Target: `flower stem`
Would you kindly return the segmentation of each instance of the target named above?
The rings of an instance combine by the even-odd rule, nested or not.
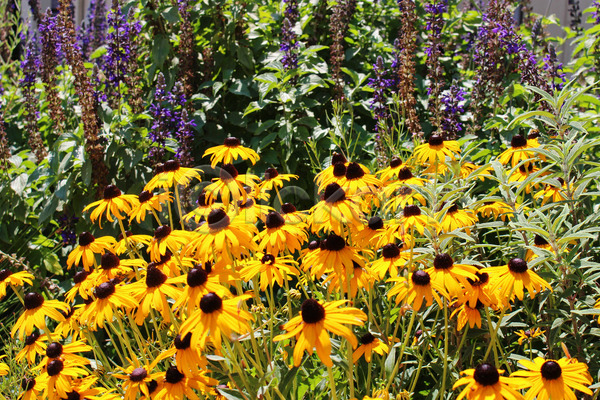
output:
[[[331,390],[331,397],[330,395],[331,400],[337,400],[336,388],[335,383],[332,367],[328,366],[327,367],[330,384]]]
[[[398,371],[401,362],[403,357],[403,355],[409,340],[413,337],[411,334],[417,311],[413,310],[409,323],[408,327],[404,334],[404,339],[401,346],[400,353],[397,359],[391,374],[386,385],[385,390],[388,391]]]
[[[443,368],[442,385],[440,393],[440,399],[444,398],[446,387],[447,374],[448,366],[448,348],[449,344],[448,331],[449,320],[448,319],[448,310],[447,299],[443,299],[444,323],[444,361]]]

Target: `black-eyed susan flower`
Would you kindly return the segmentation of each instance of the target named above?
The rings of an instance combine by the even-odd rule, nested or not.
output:
[[[478,300],[474,308],[470,306],[469,302],[465,302],[455,309],[451,315],[451,318],[457,315],[457,329],[462,330],[464,326],[468,323],[470,328],[474,328],[476,326],[481,328],[482,323],[480,310],[486,306]]]
[[[537,234],[534,237],[533,242],[533,246],[536,248],[545,250],[549,252],[554,253],[552,246],[547,240],[547,239]],[[530,261],[538,256],[530,247],[527,251],[525,258],[528,261]]]
[[[75,353],[82,353],[91,351],[92,347],[86,344],[82,341],[74,341],[64,345],[59,342],[53,342],[47,345],[45,352],[45,356],[40,363],[35,369],[47,369],[51,361],[57,359],[67,362],[72,366],[78,366],[82,367],[90,363],[89,359]]]
[[[39,380],[43,388],[43,394],[44,398],[55,399],[64,399],[68,398],[68,394],[73,390],[72,381],[77,377],[86,375],[89,373],[76,363],[58,358],[50,361],[46,366],[46,367],[36,380]]]
[[[365,259],[359,255],[356,248],[347,245],[344,238],[332,233],[326,239],[319,243],[319,248],[305,254],[302,261],[302,265],[304,270],[314,277],[318,279],[324,274],[337,270],[339,274],[348,274],[352,273],[355,263],[361,266],[365,266]]]
[[[274,211],[272,207],[260,204],[253,197],[249,197],[244,201],[239,199],[237,206],[238,214],[238,218],[244,221],[249,224],[256,224],[260,220],[264,222],[266,221],[267,216],[270,212]]]
[[[458,297],[460,301],[463,296],[463,287],[468,291],[473,289],[467,279],[476,280],[476,273],[479,269],[473,265],[461,264],[455,264],[451,256],[446,253],[441,253],[434,256],[433,266],[426,270],[430,276],[432,281],[446,288],[449,294]]]
[[[94,295],[95,299],[89,304],[85,308],[80,317],[81,322],[87,324],[91,330],[104,327],[106,321],[112,323],[113,317],[116,309],[123,308],[127,310],[131,310],[136,308],[138,304],[132,296],[127,293],[127,289],[122,286],[109,281],[98,285],[94,290]]]
[[[354,351],[353,356],[353,363],[357,363],[360,357],[364,355],[365,361],[369,363],[371,362],[373,352],[382,356],[388,353],[389,349],[389,346],[369,332],[368,332],[360,337],[360,346]]]
[[[116,393],[113,393],[113,390],[107,390],[104,388],[97,385],[98,378],[94,376],[86,376],[88,377],[74,379],[72,382],[72,390],[67,395],[67,400],[75,399],[96,400],[120,400],[123,398]]]
[[[77,340],[82,332],[82,330],[79,324],[79,316],[83,310],[82,305],[79,305],[74,307],[69,307],[68,312],[61,311],[65,319],[63,321],[59,322],[55,329],[54,334],[55,334],[62,338],[66,338],[70,336],[73,341]],[[91,301],[90,297],[87,301]]]
[[[488,269],[479,269],[475,274],[475,278],[466,278],[470,285],[470,287],[465,291],[464,295],[465,299],[463,301],[468,303],[471,308],[476,308],[477,303],[479,302],[486,306],[496,309],[499,307],[498,300],[489,283],[489,275],[486,271]]]
[[[73,303],[74,299],[78,295],[84,300],[90,297],[92,293],[94,286],[96,285],[98,272],[89,272],[85,270],[81,270],[76,273],[73,277],[73,281],[74,285],[70,290],[65,293],[65,300],[69,303]]]
[[[476,212],[481,215],[485,218],[493,218],[495,219],[502,218],[503,222],[507,217],[512,219],[514,212],[510,205],[502,201],[487,201],[482,204],[476,208]]]
[[[551,286],[534,272],[529,269],[526,261],[519,258],[513,258],[504,266],[490,267],[485,270],[490,275],[492,290],[498,290],[498,297],[501,302],[512,301],[516,295],[519,300],[523,300],[525,289],[529,293],[530,297],[534,298],[536,294],[545,289],[552,290]]]
[[[307,222],[307,211],[299,211],[293,204],[289,203],[285,203],[281,205],[281,214],[287,224],[299,224]]]
[[[468,369],[460,373],[464,376],[454,384],[453,389],[466,385],[456,399],[460,400],[466,397],[467,400],[524,400],[523,396],[514,389],[516,383],[521,381],[518,379],[502,376],[504,370],[499,370],[494,366],[484,362],[473,369]]]
[[[215,293],[208,293],[201,298],[200,305],[200,309],[191,314],[182,324],[180,330],[180,334],[184,336],[191,331],[193,344],[202,346],[208,335],[209,335],[216,348],[220,350],[221,344],[221,333],[229,339],[233,331],[239,334],[247,333],[251,329],[248,323],[252,319],[252,315],[248,312],[242,309],[240,303],[250,298],[251,294],[246,294],[225,300]]]
[[[46,349],[46,336],[41,336],[38,332],[34,331],[29,335],[25,337],[23,349],[16,355],[16,361],[20,363],[23,359],[27,360],[28,364],[31,365],[35,363],[35,360],[38,355],[43,355]]]
[[[117,237],[117,240],[115,244],[112,249],[115,254],[120,255],[126,252],[130,251],[130,247],[136,248],[143,243],[147,244],[152,238],[148,235],[135,235],[130,231],[126,231],[124,236],[122,231]]]
[[[354,268],[352,274],[348,274],[345,270],[332,272],[323,283],[323,285],[328,285],[328,291],[331,293],[339,293],[348,294],[349,298],[355,298],[358,292],[358,289],[363,289],[368,290],[373,287],[373,285],[376,280],[376,275],[369,266],[364,266],[354,262]]]
[[[121,260],[117,255],[111,252],[107,252],[101,256],[100,268],[92,275],[95,280],[94,285],[96,286],[101,283],[115,279],[123,280],[126,278],[130,278],[136,275],[134,271],[142,268],[146,266],[146,261],[139,259],[125,259]]]
[[[69,269],[74,265],[79,267],[80,261],[83,265],[83,268],[90,271],[95,264],[95,254],[104,254],[104,252],[112,249],[116,242],[114,238],[110,236],[104,236],[96,239],[90,232],[84,232],[79,235],[78,245],[69,255],[67,259],[67,265]]]
[[[384,229],[384,222],[380,216],[377,215],[370,218],[365,225],[363,225],[352,231],[352,242],[361,247],[367,247],[371,248],[377,246],[377,234],[382,232]]]
[[[293,353],[294,366],[300,366],[305,349],[311,356],[315,348],[320,359],[328,368],[333,365],[331,358],[331,342],[328,332],[345,337],[354,349],[358,344],[356,338],[352,332],[345,324],[361,326],[367,319],[366,314],[360,310],[352,307],[338,308],[348,301],[340,300],[327,303],[321,303],[314,299],[306,299],[302,305],[300,315],[293,318],[281,328],[288,332],[275,337],[274,342],[295,337],[297,341]]]
[[[32,274],[26,271],[21,271],[14,273],[8,269],[0,270],[0,300],[6,295],[6,291],[8,286],[17,287],[23,286],[27,282],[30,286],[34,278]]]
[[[410,253],[401,251],[401,247],[394,243],[388,243],[381,248],[381,257],[374,261],[371,267],[372,271],[382,279],[388,272],[391,277],[397,277],[402,269],[403,269],[410,258]]]
[[[345,178],[340,185],[349,196],[357,195],[370,196],[376,194],[382,185],[381,181],[371,174],[369,170],[355,162],[352,162],[347,165],[346,169]]]
[[[170,160],[165,162],[161,171],[159,172],[145,185],[144,190],[151,192],[157,188],[161,188],[167,190],[175,185],[181,185],[185,186],[189,185],[190,180],[194,178],[199,180],[202,169],[182,167],[178,160]]]
[[[182,293],[176,300],[173,306],[174,310],[181,309],[186,309],[189,316],[193,312],[195,308],[199,307],[202,297],[211,292],[215,293],[220,297],[224,297],[230,294],[229,290],[224,286],[220,284],[219,275],[212,271],[208,271],[200,265],[198,265],[188,271],[187,275],[182,275],[173,279],[172,283],[186,283]],[[210,262],[206,264],[210,267]]]
[[[414,151],[414,156],[418,163],[427,165],[431,168],[435,168],[436,164],[438,167],[438,172],[445,169],[445,165],[446,157],[448,157],[452,160],[455,160],[457,155],[460,151],[459,143],[456,141],[450,141],[444,140],[442,136],[437,134],[432,134],[427,142],[416,147]]]
[[[374,391],[372,395],[373,396],[365,396],[364,395],[363,400],[391,400],[390,394],[389,394],[388,390],[384,389],[379,389],[375,391]]]
[[[459,174],[462,179],[467,179],[470,177],[475,177],[481,180],[484,180],[486,175],[490,175],[493,171],[493,168],[490,166],[481,170],[474,174],[474,172],[478,170],[482,167],[471,162],[465,162],[461,164]]]
[[[526,161],[531,159],[535,156],[534,152],[529,149],[533,148],[528,144],[527,138],[520,134],[515,134],[511,140],[510,147],[500,154],[499,158],[500,164],[506,165],[510,163],[512,167],[516,166],[522,161]]]
[[[534,329],[524,330],[520,330],[516,331],[516,333],[518,337],[518,341],[517,341],[519,345],[522,345],[524,341],[530,342],[535,338],[544,335],[545,331],[546,330],[541,330],[538,326]]]
[[[334,152],[331,158],[331,165],[320,172],[316,174],[315,179],[319,192],[323,190],[329,184],[335,182],[340,178],[342,178],[345,176],[346,168],[345,168],[348,163],[346,157],[342,154]],[[336,164],[338,169],[337,173],[333,173],[336,168]]]
[[[277,211],[272,211],[266,216],[265,229],[259,232],[254,239],[258,246],[259,251],[277,255],[287,250],[292,254],[300,250],[302,246],[308,239],[304,224],[286,224],[284,218]]]
[[[205,356],[204,358],[201,353],[201,348],[191,343],[192,333],[188,332],[186,335],[182,336],[178,334],[173,341],[173,346],[161,355],[162,358],[170,357],[175,355],[176,365],[179,371],[185,374],[186,373],[194,375],[198,373],[200,369],[206,369],[208,362]]]
[[[24,305],[25,311],[18,319],[11,330],[11,336],[16,336],[22,340],[27,335],[32,334],[34,327],[47,332],[46,316],[56,321],[63,321],[64,317],[61,311],[66,312],[69,308],[68,304],[55,300],[47,300],[41,295],[34,292],[30,292],[24,296]]]
[[[124,393],[124,400],[136,400],[139,395],[145,396],[146,399],[151,399],[151,394],[150,385],[161,377],[162,373],[160,372],[153,372],[157,363],[161,361],[162,357],[157,357],[151,364],[142,364],[136,359],[132,360],[132,363],[126,368],[118,367],[122,373],[114,373],[113,375],[115,378],[123,380],[122,386]]]
[[[212,210],[207,219],[206,223],[202,225],[195,231],[196,235],[187,245],[184,252],[185,255],[192,255],[197,259],[203,262],[210,261],[218,261],[213,258],[216,256],[223,262],[229,265],[233,263],[234,259],[238,259],[243,255],[247,255],[257,247],[252,237],[258,232],[256,227],[237,218],[232,218],[222,209]]]
[[[136,195],[123,194],[115,185],[108,185],[104,190],[103,195],[103,199],[92,203],[86,206],[83,210],[83,212],[93,209],[90,215],[90,219],[93,224],[97,219],[101,229],[102,215],[105,214],[108,222],[113,222],[115,218],[120,220],[125,219],[127,215],[131,212],[132,208],[137,205],[138,199]]]
[[[40,393],[43,389],[42,382],[38,379],[31,377],[29,378],[23,378],[21,381],[21,387],[22,391],[19,396],[19,400],[35,400],[39,399]]]
[[[361,215],[362,200],[358,197],[348,197],[343,189],[336,183],[331,183],[325,189],[323,199],[310,209],[310,215],[308,219],[312,232],[317,233],[323,230],[326,232],[332,232],[338,235],[344,235],[345,226],[350,225],[357,227],[362,226]]]
[[[254,258],[244,261],[239,272],[242,279],[247,282],[256,276],[259,277],[260,290],[265,291],[269,286],[273,286],[276,283],[282,287],[284,283],[284,278],[291,280],[296,276],[300,274],[296,267],[298,264],[291,255],[275,255],[267,253],[262,253],[258,252]]]
[[[430,274],[422,270],[418,270],[410,274],[409,278],[404,277],[392,278],[387,281],[395,283],[387,294],[388,298],[396,296],[395,302],[399,305],[402,301],[412,306],[415,311],[420,310],[424,302],[428,306],[432,305],[434,298],[441,307],[441,294],[443,297],[450,298],[444,287],[437,282],[431,280]]]
[[[377,171],[377,175],[379,175],[383,185],[387,185],[399,178],[398,177],[399,172],[404,166],[402,160],[398,157],[393,157],[390,161],[387,167],[379,171]]]
[[[409,167],[405,166],[398,170],[397,175],[397,180],[387,186],[384,190],[384,195],[389,198],[389,197],[393,196],[396,192],[409,185],[423,186],[426,181],[425,179],[415,177]]]
[[[442,210],[436,214],[436,218],[438,221],[438,230],[441,232],[450,232],[455,230],[464,228],[466,233],[470,235],[470,228],[477,222],[477,218],[472,210],[464,209],[459,209],[457,205],[454,204],[446,210]]]
[[[208,216],[210,212],[216,209],[222,208],[222,203],[216,203],[214,198],[208,197],[205,190],[202,190],[197,199],[196,202],[197,207],[188,213],[183,216],[183,220],[186,222],[190,221],[193,218],[195,222],[199,224],[203,220]]]
[[[425,227],[429,226],[436,227],[437,223],[431,218],[425,215],[423,215],[419,206],[412,204],[414,205],[408,205],[403,208],[402,215],[398,222],[401,226],[404,234],[410,233],[414,229],[420,233],[420,234],[424,234]]]
[[[422,206],[426,205],[425,198],[411,187],[405,185],[389,185],[391,186],[385,189],[392,189],[393,186],[394,192],[390,190],[390,194],[385,197],[390,199],[384,203],[383,211],[395,214],[397,210],[402,209],[408,205],[415,205],[419,202]]]
[[[128,290],[131,295],[139,305],[135,314],[135,322],[139,325],[143,325],[145,319],[149,314],[151,309],[158,311],[162,317],[163,321],[167,324],[171,322],[169,309],[170,307],[167,298],[178,299],[181,295],[182,289],[176,287],[173,280],[177,278],[170,278],[158,268],[153,266],[147,269],[145,275],[138,281],[127,286]]]
[[[173,230],[169,225],[163,225],[154,230],[154,234],[148,246],[147,251],[150,255],[151,260],[155,262],[160,261],[162,255],[163,256],[169,251],[173,254],[178,254],[181,248],[188,244],[193,237],[192,232],[181,230]]]
[[[187,373],[187,374],[180,372],[176,366],[170,366],[164,374],[164,378],[159,383],[159,388],[153,400],[179,400],[184,399],[186,395],[188,399],[195,400],[200,400],[200,398],[193,390],[197,390],[205,396],[202,397],[206,399],[206,395],[214,393],[213,387],[217,385],[218,381],[205,375],[208,371],[202,370],[195,374]]]
[[[10,373],[10,369],[9,367],[6,363],[0,362],[0,376],[3,376],[8,375],[9,371]],[[5,355],[1,356],[0,355],[0,359],[1,359],[7,356]]]
[[[252,149],[242,146],[240,140],[235,137],[229,137],[224,140],[223,145],[215,146],[207,149],[203,155],[205,157],[210,155],[211,167],[214,168],[220,163],[229,164],[238,159],[245,160],[249,160],[254,165],[259,159],[259,155]]]
[[[264,179],[259,183],[258,188],[258,192],[267,192],[273,190],[277,190],[283,187],[285,181],[289,181],[293,179],[298,179],[298,176],[293,174],[280,174],[274,167],[270,167],[266,169],[264,175]]]
[[[214,178],[212,183],[205,187],[207,197],[211,200],[215,199],[220,196],[221,200],[225,207],[228,207],[230,203],[236,205],[239,200],[246,201],[248,195],[245,186],[247,185],[251,187],[255,186],[260,179],[256,175],[248,174],[239,174],[236,168],[231,164],[226,164],[220,167],[220,175],[218,178]]]
[[[587,386],[591,384],[592,380],[585,363],[581,363],[573,358],[563,358],[559,360],[545,359],[538,357],[532,361],[524,359],[518,361],[526,370],[515,371],[511,376],[522,378],[516,386],[517,389],[529,388],[525,396],[526,400],[535,399],[542,400],[557,399],[574,400],[578,399],[573,390],[576,390],[591,396],[593,393]]]
[[[541,190],[534,195],[535,199],[542,198],[542,205],[543,205],[549,202],[555,203],[560,201],[569,200],[566,192],[567,186],[564,180],[560,177],[555,179],[559,182],[560,186],[552,184],[548,184]]]
[[[135,219],[138,224],[145,220],[146,215],[150,212],[162,212],[162,204],[173,200],[169,192],[165,192],[155,195],[150,191],[144,189],[138,196],[138,201],[132,209],[130,213],[130,224]]]

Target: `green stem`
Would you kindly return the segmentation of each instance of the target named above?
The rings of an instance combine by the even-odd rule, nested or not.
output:
[[[331,390],[331,397],[330,395],[331,400],[337,400],[336,386],[335,383],[332,367],[328,366],[327,367],[330,384]]]
[[[404,334],[404,339],[401,348],[400,353],[397,359],[391,374],[386,385],[385,390],[388,391],[398,371],[400,364],[402,360],[405,349],[409,341],[412,337],[411,333],[417,312],[413,311],[411,314],[411,316],[408,327]]]
[[[448,327],[449,323],[448,318],[448,312],[447,299],[443,299],[444,323],[444,360],[443,369],[442,384],[440,394],[440,399],[444,398],[446,387],[447,374],[448,366],[448,348],[449,344],[448,331]]]

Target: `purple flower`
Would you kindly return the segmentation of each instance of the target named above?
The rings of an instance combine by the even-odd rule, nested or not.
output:
[[[58,233],[60,233],[63,243],[63,245],[72,245],[76,243],[77,238],[76,229],[76,225],[79,219],[76,215],[65,212],[60,216],[58,217],[57,221],[59,225]]]
[[[368,86],[374,89],[373,96],[369,103],[370,108],[374,111],[374,115],[376,122],[375,130],[379,130],[380,125],[389,117],[389,111],[387,103],[387,94],[390,88],[395,87],[395,80],[393,79],[385,78],[388,73],[381,56],[379,56],[376,62],[373,66],[373,70],[375,74],[375,78],[370,78],[368,81]]]
[[[286,71],[292,70],[298,68],[298,58],[297,49],[299,45],[297,41],[297,36],[293,29],[299,17],[297,0],[283,0],[287,5],[284,13],[285,17],[283,21],[282,30],[282,37],[280,47],[280,51],[284,52],[282,63]]]
[[[78,28],[78,37],[84,56],[86,59],[99,47],[105,44],[108,26],[107,25],[107,6],[105,0],[91,0],[89,5],[87,17]]]
[[[543,70],[547,72],[551,79],[551,86],[554,91],[558,90],[559,91],[563,88],[566,81],[566,75],[563,69],[563,64],[558,61],[555,49],[550,43],[548,46],[548,53],[544,56],[543,61]],[[556,82],[558,78],[559,82]]]
[[[466,92],[457,85],[453,85],[442,95],[441,102],[443,105],[443,117],[441,123],[441,127],[446,137],[456,137],[463,129],[463,125],[460,121],[460,117],[465,111],[464,105]]]

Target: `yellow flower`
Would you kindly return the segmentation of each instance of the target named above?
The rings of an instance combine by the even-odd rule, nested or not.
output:
[[[75,362],[58,358],[50,361],[41,375],[37,378],[43,386],[43,398],[48,398],[52,400],[57,399],[67,399],[68,393],[73,390],[72,382],[75,377],[89,374],[86,370],[82,368]]]
[[[132,209],[130,216],[130,224],[135,219],[138,224],[144,221],[148,212],[162,212],[162,203],[171,202],[172,198],[169,192],[164,192],[157,195],[153,195],[152,191],[144,190],[139,194],[137,204]]]
[[[207,371],[203,370],[193,375],[189,373],[187,375],[179,371],[176,366],[171,366],[166,371],[163,379],[159,384],[159,388],[153,400],[179,400],[184,399],[186,395],[188,399],[195,400],[201,400],[193,389],[197,390],[204,395],[202,398],[207,398],[206,394],[214,394],[213,386],[216,386],[219,382],[214,379],[206,376]]]
[[[348,274],[345,270],[339,271],[334,270],[328,275],[326,280],[323,283],[323,285],[328,284],[327,290],[331,293],[342,293],[344,294],[350,292],[349,298],[355,298],[359,288],[367,290],[372,287],[376,279],[376,277],[372,270],[367,266],[362,266],[355,262],[352,274]]]
[[[193,218],[197,224],[198,224],[209,215],[209,213],[215,209],[223,208],[221,203],[215,203],[214,198],[207,197],[206,190],[201,190],[203,191],[199,194],[196,202],[197,206],[194,210],[184,215],[183,218],[184,222],[189,222]]]
[[[302,305],[300,315],[293,318],[282,327],[287,333],[276,336],[274,342],[296,337],[297,341],[293,354],[294,365],[299,367],[305,349],[312,356],[315,346],[319,357],[324,364],[329,367],[334,365],[331,359],[331,342],[328,332],[342,336],[348,340],[354,348],[358,344],[356,338],[350,329],[342,324],[361,325],[367,320],[366,314],[358,309],[350,307],[341,309],[337,307],[347,303],[345,299],[322,304],[315,299],[306,299]]]
[[[489,217],[493,217],[497,220],[500,216],[504,222],[507,216],[511,219],[514,213],[512,208],[506,203],[502,201],[488,201],[477,207],[476,212],[487,218]]]
[[[176,284],[185,282],[186,284],[181,295],[176,300],[173,306],[174,310],[185,308],[189,316],[195,308],[200,306],[200,302],[204,295],[213,292],[222,297],[230,295],[230,291],[219,283],[220,275],[213,270],[202,268],[202,265],[198,265],[188,271],[187,275],[182,275],[173,279],[172,282]],[[210,263],[207,263],[207,267],[210,267]]]
[[[337,235],[332,233],[324,240],[320,243],[314,243],[315,251],[311,251],[305,254],[302,263],[303,269],[317,279],[326,273],[336,270],[340,274],[349,274],[353,271],[355,263],[363,267],[365,266],[365,260],[360,256],[355,248],[347,245],[343,237]]]
[[[357,227],[362,225],[361,218],[361,210],[362,200],[358,197],[347,197],[345,191],[336,183],[331,183],[325,189],[323,199],[311,208],[308,220],[311,227],[312,232],[317,233],[324,229],[327,232],[332,232],[338,235],[343,235],[344,229],[346,225],[352,225]]]
[[[308,239],[304,224],[286,224],[284,218],[277,211],[271,211],[267,216],[265,223],[265,229],[261,231],[255,236],[254,240],[258,245],[258,250],[264,252],[275,255],[288,251],[292,254],[300,250],[302,246]]]
[[[285,277],[289,280],[293,280],[292,276],[298,276],[299,272],[296,267],[299,264],[294,260],[292,255],[280,255],[276,256],[268,253],[256,253],[255,258],[244,261],[241,268],[240,273],[241,278],[247,282],[259,274],[260,290],[265,291],[269,286],[273,286],[275,282],[281,287],[283,287]]]
[[[381,248],[381,257],[374,261],[371,267],[374,273],[378,275],[382,280],[386,273],[389,273],[391,277],[397,277],[406,264],[410,259],[410,254],[407,252],[402,252],[400,247],[394,243],[389,243]]]
[[[387,185],[398,179],[399,171],[405,167],[402,161],[399,157],[393,157],[390,161],[387,167],[379,171],[377,171],[377,175],[379,175],[383,185]]]
[[[157,188],[162,188],[166,190],[175,185],[180,185],[187,186],[192,178],[200,179],[200,175],[203,171],[199,169],[183,167],[180,164],[177,160],[169,160],[159,167],[157,167],[157,174],[145,185],[144,190],[151,192]]]
[[[274,167],[270,167],[265,170],[264,176],[264,180],[259,184],[257,189],[258,193],[257,197],[259,197],[262,192],[271,190],[276,189],[276,190],[283,187],[284,181],[289,181],[292,179],[298,179],[298,176],[293,174],[280,174]]]
[[[211,156],[211,167],[214,168],[221,162],[225,164],[229,164],[239,158],[243,160],[250,160],[253,165],[259,160],[259,155],[253,150],[249,148],[241,146],[241,143],[239,139],[234,137],[229,137],[224,140],[223,145],[212,147],[206,150],[202,157]]]
[[[461,331],[468,321],[470,328],[477,327],[481,328],[482,323],[480,309],[486,306],[478,300],[475,307],[471,307],[468,301],[458,307],[451,315],[451,318],[457,315],[457,329]]]
[[[518,330],[516,333],[519,338],[518,341],[518,345],[522,345],[524,341],[530,341],[534,338],[541,336],[545,333],[545,330],[542,330],[538,327],[532,330]]]
[[[513,388],[520,380],[515,378],[501,376],[505,371],[496,369],[496,367],[487,363],[479,364],[475,369],[468,369],[460,373],[465,376],[461,378],[453,385],[453,390],[460,386],[467,385],[458,395],[457,400],[460,400],[466,397],[469,400],[524,400],[523,396]]]
[[[464,296],[463,287],[468,291],[472,290],[471,284],[469,283],[469,279],[476,280],[477,278],[475,274],[479,269],[475,266],[463,264],[455,264],[451,256],[446,253],[440,253],[435,256],[432,266],[425,271],[430,275],[432,282],[436,283],[440,286],[445,287],[450,295],[458,297],[460,301]]]
[[[389,349],[389,346],[369,332],[359,338],[361,345],[354,351],[353,356],[353,363],[357,363],[360,357],[364,354],[365,361],[369,363],[371,362],[373,351],[381,356],[388,353]]]
[[[399,223],[402,227],[404,233],[410,233],[411,229],[416,229],[420,234],[424,234],[425,227],[436,227],[437,223],[432,219],[426,215],[422,215],[421,209],[415,204],[405,206],[402,213],[402,217],[400,218]]]
[[[539,293],[546,288],[552,291],[551,286],[534,272],[528,269],[527,261],[519,258],[513,258],[504,266],[486,268],[486,272],[490,275],[492,290],[497,290],[499,299],[504,304],[513,300],[515,296],[520,300],[523,300],[525,289],[529,292],[530,297],[534,298],[535,294]]]
[[[522,161],[530,160],[535,157],[535,153],[528,149],[532,149],[527,140],[522,134],[518,134],[513,136],[511,140],[510,147],[502,153],[500,154],[499,159],[500,163],[504,165],[511,163],[512,167],[516,166]]]
[[[80,317],[81,323],[87,323],[91,330],[104,327],[105,321],[112,323],[115,308],[124,308],[130,310],[135,308],[139,305],[132,296],[127,293],[127,289],[121,285],[117,285],[109,281],[101,284],[95,288],[94,292],[95,300],[86,306]]]
[[[557,178],[560,185],[560,188],[552,184],[547,184],[541,191],[537,192],[534,196],[535,199],[542,198],[542,205],[552,201],[554,203],[566,200],[568,200],[566,191],[567,187],[565,182],[561,177]]]
[[[559,360],[544,359],[539,356],[532,361],[526,360],[519,360],[519,363],[528,370],[514,372],[511,376],[523,378],[518,385],[514,386],[518,389],[529,388],[525,396],[525,400],[530,400],[536,398],[540,400],[557,399],[576,400],[577,398],[572,389],[574,389],[591,396],[594,393],[586,386],[591,384],[592,380],[585,363],[581,363],[572,358],[563,358]]]
[[[6,295],[6,291],[8,286],[22,286],[27,282],[30,286],[34,278],[32,274],[26,271],[21,271],[14,273],[7,269],[0,270],[0,300]]]
[[[214,178],[212,183],[210,184],[204,189],[209,200],[212,201],[220,195],[221,200],[225,207],[229,206],[231,201],[234,205],[241,200],[246,201],[248,195],[245,186],[254,187],[260,179],[256,176],[251,174],[239,174],[236,168],[231,164],[225,164],[220,169],[220,174],[219,178]]]
[[[84,232],[79,235],[78,245],[69,255],[67,259],[67,265],[69,269],[74,265],[78,267],[81,261],[84,268],[89,272],[95,264],[95,254],[104,254],[105,251],[113,249],[112,248],[117,241],[112,237],[108,236],[101,237],[96,239],[90,232]]]
[[[348,195],[352,196],[355,195],[369,195],[367,196],[375,195],[378,191],[379,187],[382,186],[382,182],[370,173],[368,169],[355,162],[350,162],[346,168],[345,177],[340,185]]]
[[[442,136],[434,133],[428,140],[428,142],[416,147],[414,152],[414,156],[419,163],[427,165],[431,168],[435,168],[437,163],[438,171],[445,169],[445,165],[446,157],[448,157],[452,160],[456,160],[456,155],[461,152],[457,141],[445,141]]]
[[[447,298],[449,297],[443,285],[436,282],[432,281],[430,275],[426,271],[418,270],[411,274],[409,279],[402,277],[389,279],[388,282],[394,282],[394,286],[389,291],[387,295],[390,298],[396,296],[395,302],[398,304],[403,301],[407,304],[412,305],[415,311],[419,311],[425,301],[426,306],[430,306],[435,298],[438,305],[442,305],[440,294]]]
[[[183,290],[174,286],[174,280],[178,278],[168,278],[158,267],[152,266],[146,270],[146,274],[138,281],[127,286],[131,295],[139,304],[135,317],[136,324],[143,325],[145,318],[149,315],[151,308],[160,313],[164,322],[168,324],[171,320],[169,310],[170,306],[167,300],[167,296],[172,299],[179,299]]]
[[[470,227],[474,225],[477,222],[477,218],[472,210],[462,209],[464,210],[459,210],[457,205],[454,204],[444,212],[444,209],[437,213],[436,218],[438,221],[441,219],[438,226],[438,232],[450,232],[458,229],[465,228],[465,233],[470,234]]]
[[[95,208],[89,216],[93,224],[97,219],[101,228],[101,218],[104,213],[109,222],[113,222],[115,217],[120,220],[127,218],[126,217],[137,204],[138,200],[137,195],[128,195],[124,194],[114,185],[108,185],[104,190],[103,195],[103,199],[90,204],[83,209],[83,213],[90,209]],[[121,215],[122,212],[127,215]]]
[[[178,254],[180,249],[189,243],[193,236],[191,232],[180,230],[172,230],[170,226],[166,225],[162,225],[156,229],[147,249],[147,251],[150,255],[151,261],[156,262],[169,251],[173,254]]]
[[[34,332],[26,337],[24,342],[25,346],[16,356],[16,361],[20,363],[25,358],[30,365],[35,364],[36,355],[43,355],[46,349],[46,336],[40,336],[39,332]]]
[[[39,329],[47,331],[46,320],[46,316],[57,321],[63,321],[64,317],[60,311],[68,312],[69,306],[57,300],[45,300],[43,296],[37,293],[31,292],[24,296],[24,302],[25,312],[18,318],[11,331],[11,336],[15,336],[16,332],[18,338],[22,340],[26,335],[30,335],[33,331],[35,327]]]
[[[257,203],[255,198],[249,196],[246,201],[240,200],[238,201],[237,206],[239,214],[238,214],[237,218],[244,221],[249,224],[256,224],[260,220],[265,223],[268,214],[275,210],[271,207]]]
[[[4,376],[9,374],[10,370],[9,366],[5,363],[0,362],[0,376]],[[7,356],[5,355],[1,356],[0,355],[0,359],[1,359]]]
[[[142,365],[135,357],[132,364],[126,368],[118,367],[123,373],[114,373],[113,376],[124,381],[122,385],[124,392],[124,400],[136,400],[138,394],[145,396],[146,400],[151,398],[149,386],[153,380],[157,380],[163,374],[159,372],[152,372],[155,368],[157,363],[163,359],[161,357],[157,357],[151,364],[146,364]]]

